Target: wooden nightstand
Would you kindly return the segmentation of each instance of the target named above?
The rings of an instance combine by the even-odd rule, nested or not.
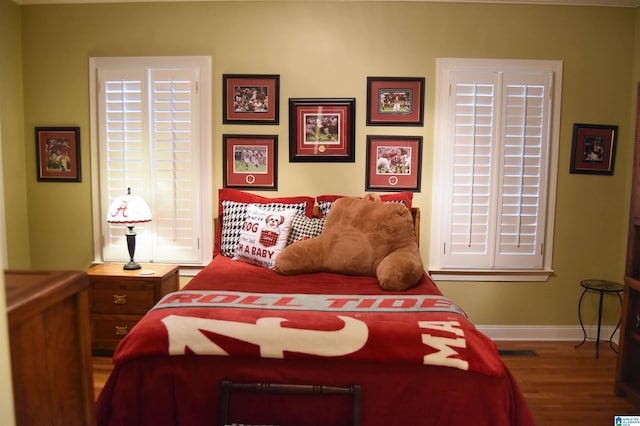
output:
[[[92,348],[94,355],[112,355],[117,345],[150,308],[165,295],[170,292],[178,290],[179,286],[179,269],[178,265],[156,264],[141,264],[142,269],[136,270],[122,270],[122,264],[100,264],[89,269],[88,274],[90,282],[90,304],[92,339]],[[152,274],[145,275],[150,270]]]

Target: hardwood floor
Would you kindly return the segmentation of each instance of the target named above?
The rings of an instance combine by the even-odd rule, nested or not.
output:
[[[93,368],[94,390],[94,395],[96,399],[97,399],[109,376],[113,367],[110,357],[101,357],[93,356]]]
[[[524,396],[527,401],[537,425],[542,426],[570,425],[581,426],[614,426],[614,415],[640,414],[640,409],[636,409],[625,400],[613,393],[616,365],[616,354],[612,351],[607,342],[601,342],[599,359],[595,358],[594,342],[588,342],[579,348],[573,349],[577,342],[497,342],[498,349],[531,349],[537,352],[538,357],[506,356],[502,359],[517,381]]]
[[[538,426],[605,426],[614,425],[614,415],[640,415],[640,407],[635,408],[626,401],[613,393],[616,359],[616,355],[606,342],[600,344],[600,357],[596,360],[594,342],[588,342],[579,348],[574,350],[575,342],[496,342],[499,350],[534,350],[537,356],[523,356],[513,355],[503,356],[504,362],[515,378],[529,405]],[[94,357],[94,384],[97,398],[112,368],[110,358]]]

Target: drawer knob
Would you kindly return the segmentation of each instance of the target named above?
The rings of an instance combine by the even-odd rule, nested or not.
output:
[[[113,300],[114,304],[122,305],[127,303],[127,296],[126,294],[122,295],[114,294],[113,296]]]
[[[115,334],[118,336],[126,336],[128,333],[128,326],[115,326]]]

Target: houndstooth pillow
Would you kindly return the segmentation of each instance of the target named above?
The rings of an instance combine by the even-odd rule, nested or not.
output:
[[[262,196],[248,192],[229,188],[220,188],[218,192],[218,217],[215,234],[213,256],[221,254],[224,210],[223,205],[224,202],[232,202],[246,204],[269,204],[274,203],[284,204],[288,206],[298,204],[306,205],[306,209],[304,213],[307,217],[312,217],[314,202],[314,198],[307,196],[268,197]],[[233,245],[233,241],[229,242],[228,236],[226,240],[227,245],[226,252],[229,256],[229,251],[234,249],[229,248],[229,244]],[[224,232],[229,236],[237,233],[237,231],[229,230]],[[236,217],[226,222],[233,223],[239,221]],[[239,219],[241,223],[243,219]],[[238,226],[237,224],[232,226]]]
[[[238,245],[241,231],[246,219],[247,209],[250,204],[233,201],[225,200],[221,202],[223,211],[222,217],[220,254],[229,257],[234,257]],[[294,209],[297,214],[305,215],[307,207],[307,202],[292,204],[274,202],[274,203],[259,204],[261,208],[268,211],[279,211],[289,209]]]
[[[396,202],[400,203],[404,205],[409,209],[411,209],[412,205],[413,192],[399,192],[399,193],[385,194],[380,195],[381,201],[386,202]],[[321,212],[323,217],[327,216],[334,201],[343,196],[337,195],[324,195],[316,197],[316,201]]]
[[[293,220],[288,240],[287,245],[291,244],[297,241],[303,240],[315,237],[320,235],[323,229],[326,219],[325,217],[319,218],[309,218],[303,215],[297,214],[296,215]]]
[[[333,203],[333,201],[317,201],[318,207],[321,212],[323,217],[327,216],[331,207]]]

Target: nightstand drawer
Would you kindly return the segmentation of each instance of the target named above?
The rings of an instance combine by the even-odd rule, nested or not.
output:
[[[123,285],[113,284],[95,283],[91,289],[91,313],[143,315],[155,304],[154,293],[154,286],[149,284],[141,283]]]
[[[124,270],[121,264],[104,263],[90,268],[88,272],[90,283],[90,305],[92,336],[92,346],[94,354],[105,355],[111,355],[119,342],[144,315],[167,293],[178,290],[179,286],[179,267],[175,265],[150,263],[142,265],[141,270]]]
[[[93,349],[94,353],[100,353],[111,354],[117,345],[131,330],[142,316],[92,315],[91,318],[91,323],[93,343]]]

